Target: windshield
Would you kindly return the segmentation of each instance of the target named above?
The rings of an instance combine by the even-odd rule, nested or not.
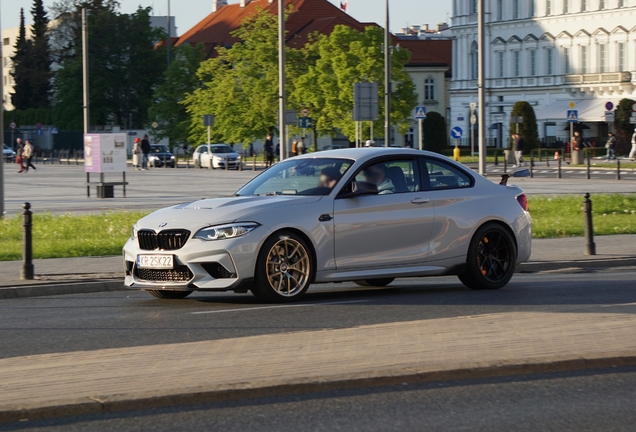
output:
[[[292,158],[275,165],[251,181],[237,192],[236,196],[261,195],[328,195],[353,163],[353,161],[348,159],[328,158],[298,159]]]
[[[167,146],[163,145],[152,145],[151,147],[151,151],[152,153],[169,152]]]
[[[213,154],[220,153],[232,153],[236,152],[229,146],[225,145],[215,145],[210,147]]]

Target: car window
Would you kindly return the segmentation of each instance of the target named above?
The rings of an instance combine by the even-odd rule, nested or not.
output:
[[[152,153],[169,152],[167,146],[163,145],[152,145],[151,147],[151,151]]]
[[[387,160],[366,166],[357,173],[355,177],[355,182],[367,182],[376,184],[379,194],[402,193],[415,192],[421,190],[418,164],[416,160],[402,159],[396,160]]]
[[[211,147],[212,153],[216,154],[219,153],[225,153],[223,154],[230,153],[234,153],[234,150],[229,146],[222,145],[222,146],[217,145]]]
[[[448,163],[438,160],[426,159],[425,165],[426,167],[426,174],[431,189],[450,189],[471,187],[473,184],[473,179],[466,173]]]

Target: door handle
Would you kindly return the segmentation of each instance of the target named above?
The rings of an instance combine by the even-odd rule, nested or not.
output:
[[[413,198],[415,199],[411,200],[411,203],[416,204],[425,204],[429,203],[429,199],[423,198]]]
[[[320,222],[327,222],[332,220],[334,218],[330,215],[328,214],[324,214],[320,216],[319,219]]]

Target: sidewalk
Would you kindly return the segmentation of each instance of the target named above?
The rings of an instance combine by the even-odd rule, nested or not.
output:
[[[35,260],[34,265],[36,277],[34,281],[20,281],[21,261],[0,261],[0,299],[36,295],[49,295],[85,292],[124,290],[123,283],[123,265],[121,256],[109,256],[105,257],[91,257]],[[533,249],[530,261],[517,266],[517,272],[533,272],[573,268],[619,267],[624,266],[636,266],[636,235],[595,236],[597,255],[591,256],[584,255],[585,241],[584,237],[575,237],[555,239],[533,239]],[[19,295],[18,290],[30,287],[27,295]],[[50,289],[45,290],[46,285]],[[98,289],[95,284],[102,288]]]

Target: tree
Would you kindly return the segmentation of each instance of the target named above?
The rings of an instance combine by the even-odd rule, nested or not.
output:
[[[318,135],[334,135],[339,132],[345,133],[352,142],[355,136],[355,126],[351,118],[353,107],[353,87],[355,82],[379,82],[379,94],[384,94],[384,66],[381,48],[383,43],[383,29],[369,25],[363,33],[344,25],[337,25],[329,36],[318,37],[314,48],[317,52],[315,63],[310,65],[307,73],[299,77],[293,88],[292,98],[310,108],[315,119]],[[404,66],[410,60],[410,51],[400,48],[392,53],[392,80],[397,85],[392,94],[391,123],[398,126],[398,133],[405,133],[410,125],[408,120],[417,100],[414,85]],[[374,125],[378,137],[384,136],[384,99],[379,97],[380,116]]]
[[[448,148],[447,139],[447,131],[446,122],[443,116],[435,111],[427,112],[427,116],[423,123],[424,149],[440,153],[444,150]],[[417,143],[413,145],[417,148]]]
[[[169,138],[172,143],[187,143],[191,120],[183,103],[186,95],[193,92],[202,85],[197,75],[197,71],[205,57],[205,48],[202,43],[194,47],[189,44],[183,44],[176,48],[174,53],[175,57],[164,75],[164,82],[156,88],[153,97],[153,103],[149,110],[149,121],[156,122],[160,125],[156,135],[157,139]]]
[[[629,99],[622,99],[617,106],[615,110],[615,120],[614,127],[617,139],[617,152],[624,153],[630,148],[631,142],[631,137],[634,131],[634,125],[630,123],[630,119],[632,112],[632,106],[636,101]]]
[[[32,42],[26,38],[26,29],[25,24],[24,9],[20,10],[20,20],[19,33],[15,47],[15,54],[12,58],[13,68],[12,76],[14,80],[14,92],[11,97],[13,106],[18,110],[24,110],[30,108],[30,105],[33,93],[33,89],[31,77],[32,66],[30,63],[29,53]]]
[[[207,130],[203,125],[202,118],[204,114],[215,114],[215,122],[213,136],[215,141],[247,144],[266,135],[274,130],[277,123],[278,91],[278,56],[277,17],[262,10],[245,20],[241,26],[231,34],[242,41],[229,48],[221,47],[217,48],[218,57],[204,61],[198,71],[198,77],[204,85],[186,97],[184,103],[191,118],[190,138],[193,143],[206,142]],[[286,48],[286,62],[290,71],[294,68],[301,69],[306,66],[301,62],[302,56],[297,49]]]
[[[154,48],[156,42],[165,38],[165,31],[150,26],[150,8],[139,9],[133,14],[121,14],[113,10],[111,3],[95,0],[88,19],[89,33],[90,116],[92,125],[117,125],[140,128],[147,123],[148,111],[153,99],[154,88],[160,83],[165,67],[165,51]],[[62,67],[55,75],[56,109],[60,128],[81,129],[83,124],[82,103],[83,86],[82,80],[81,33],[77,31],[77,21],[81,15],[81,7],[87,4],[76,1],[68,5],[75,7],[65,15],[64,27],[56,37],[56,42],[64,41],[66,36],[75,35],[65,41],[70,45],[56,45],[56,56],[62,59]]]
[[[519,133],[524,140],[525,145],[524,152],[539,147],[538,133],[536,117],[532,107],[527,101],[517,101],[512,108],[511,116],[519,116],[523,117],[523,122],[519,126]],[[510,136],[517,131],[517,124],[510,123]]]
[[[28,52],[32,66],[31,80],[33,89],[32,100],[30,107],[35,108],[48,108],[50,105],[50,100],[52,89],[52,75],[51,66],[52,62],[49,44],[49,21],[42,0],[34,0],[34,4],[31,11],[34,21],[32,28],[33,41]]]

